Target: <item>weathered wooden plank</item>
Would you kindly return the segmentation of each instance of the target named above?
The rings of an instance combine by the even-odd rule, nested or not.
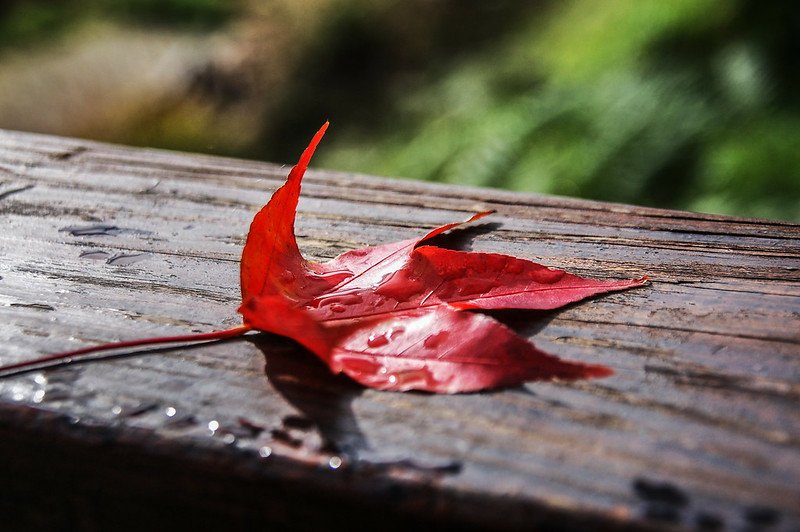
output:
[[[600,298],[553,313],[509,313],[506,319],[541,347],[568,358],[605,363],[617,371],[610,379],[576,383],[531,383],[519,389],[457,396],[375,393],[333,376],[294,344],[271,337],[168,350],[0,379],[0,444],[4,482],[15,481],[14,496],[1,498],[0,511],[27,525],[69,520],[78,528],[103,527],[129,517],[137,523],[176,520],[234,525],[268,522],[305,528],[381,523],[399,528],[415,522],[515,528],[541,524],[580,528],[674,525],[689,528],[800,528],[800,227],[791,223],[749,220],[551,197],[312,171],[306,180],[297,226],[301,248],[312,258],[326,258],[355,247],[407,238],[478,209],[498,209],[488,223],[457,238],[470,249],[508,253],[594,277],[651,276],[650,287]],[[0,132],[0,362],[112,340],[210,330],[237,324],[238,259],[251,215],[283,180],[286,169],[276,165],[122,147],[22,133]],[[54,509],[50,514],[31,512],[38,501]],[[49,488],[40,481],[45,473],[54,478]]]

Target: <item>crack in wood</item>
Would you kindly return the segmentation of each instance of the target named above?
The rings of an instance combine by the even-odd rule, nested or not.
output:
[[[28,184],[4,190],[0,190],[0,201],[4,200],[11,196],[34,188],[35,184]]]

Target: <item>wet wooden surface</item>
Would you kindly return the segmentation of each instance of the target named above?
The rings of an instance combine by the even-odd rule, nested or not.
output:
[[[305,182],[297,226],[301,248],[310,258],[325,259],[351,248],[409,238],[478,209],[498,209],[464,244],[474,250],[503,252],[595,277],[652,277],[648,287],[602,297],[552,313],[511,313],[504,317],[539,346],[564,357],[606,364],[617,371],[611,378],[573,383],[534,383],[505,391],[454,396],[374,392],[334,376],[292,342],[264,336],[191,348],[168,349],[0,379],[0,520],[22,528],[53,526],[80,529],[192,523],[233,527],[266,523],[303,530],[380,524],[390,529],[442,523],[495,528],[650,528],[798,530],[800,523],[800,231],[799,225],[692,214],[593,202],[313,171]],[[0,132],[0,360],[4,363],[101,342],[226,328],[238,324],[238,260],[251,216],[283,179],[287,168],[260,163],[119,147],[15,132]]]

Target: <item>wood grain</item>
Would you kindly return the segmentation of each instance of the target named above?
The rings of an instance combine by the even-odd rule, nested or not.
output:
[[[6,495],[0,498],[0,518],[20,529],[58,525],[78,529],[180,524],[310,529],[381,525],[388,529],[441,524],[479,528],[645,529],[650,528],[797,530],[800,524],[800,226],[791,223],[733,218],[312,170],[306,178],[297,225],[300,247],[310,258],[323,259],[355,247],[409,238],[479,209],[497,209],[485,225],[453,236],[469,249],[508,253],[595,278],[651,276],[651,286],[600,298],[551,313],[509,313],[501,316],[542,348],[564,357],[609,365],[617,372],[612,378],[574,383],[531,383],[517,389],[455,396],[374,392],[332,375],[292,342],[266,335],[190,348],[162,349],[0,379],[0,475]],[[238,260],[251,216],[284,179],[286,168],[269,164],[131,148],[0,130],[0,361],[5,363],[112,340],[208,331],[238,324]]]

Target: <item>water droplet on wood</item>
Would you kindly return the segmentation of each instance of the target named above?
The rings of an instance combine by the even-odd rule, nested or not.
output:
[[[53,311],[56,309],[50,305],[41,303],[10,303],[9,306],[14,307],[18,307],[29,308],[37,310],[48,311]]]
[[[77,226],[67,226],[59,229],[60,232],[68,232],[73,236],[85,236],[106,235],[117,236],[122,230],[118,227],[113,225],[103,224],[94,224],[96,225]]]
[[[144,230],[127,228],[122,228],[115,225],[105,224],[94,224],[92,225],[80,225],[68,226],[60,228],[58,232],[67,232],[74,236],[117,236],[124,233],[138,235],[149,235],[153,232]]]
[[[133,264],[144,260],[151,255],[144,253],[124,254],[124,253],[115,255],[107,260],[106,263],[110,265],[121,266],[125,266]]]
[[[107,259],[110,255],[110,253],[104,251],[100,251],[94,250],[96,251],[85,251],[80,253],[79,257],[81,258],[93,260],[103,260]]]
[[[273,452],[270,446],[263,446],[259,449],[258,453],[261,458],[266,458],[270,456]]]

